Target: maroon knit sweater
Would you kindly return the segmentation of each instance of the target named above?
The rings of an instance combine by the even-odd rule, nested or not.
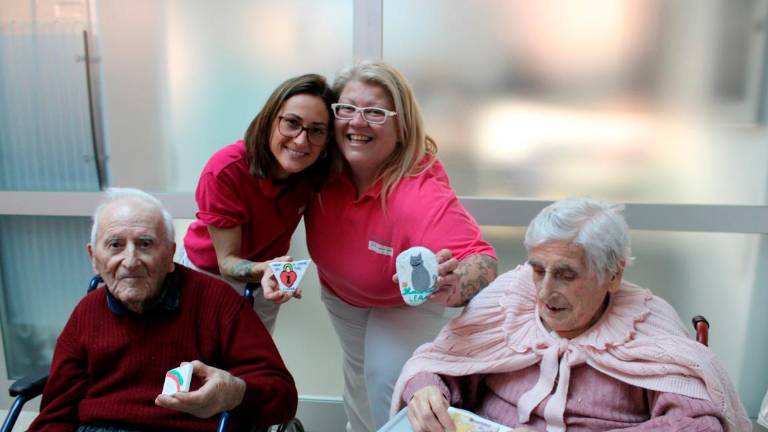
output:
[[[129,314],[117,315],[109,309],[105,290],[101,288],[87,295],[74,310],[57,342],[49,379],[44,390],[40,413],[31,426],[29,431],[73,431],[80,424],[119,425],[130,428],[173,430],[216,430],[217,416],[202,420],[185,413],[157,406],[153,402],[161,391],[166,372],[184,361],[200,360],[208,365],[228,371],[246,381],[247,387],[242,404],[232,412],[232,426],[237,429],[246,422],[261,425],[283,423],[294,417],[297,406],[297,393],[293,379],[287,370],[270,336],[249,304],[224,282],[176,264],[175,283],[181,290],[178,310],[172,311],[159,307],[142,315]],[[195,377],[191,391],[202,385]]]

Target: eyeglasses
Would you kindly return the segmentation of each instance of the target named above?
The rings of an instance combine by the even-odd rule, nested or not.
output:
[[[331,105],[335,118],[346,120],[350,120],[354,118],[358,112],[360,112],[364,120],[371,124],[381,124],[385,123],[388,117],[392,117],[397,115],[396,112],[376,107],[359,107],[349,104],[335,103]]]
[[[315,125],[305,126],[296,117],[280,116],[279,115],[278,130],[280,134],[288,138],[297,138],[305,129],[307,133],[307,138],[311,145],[322,146],[326,144],[327,137],[328,133],[327,128]]]

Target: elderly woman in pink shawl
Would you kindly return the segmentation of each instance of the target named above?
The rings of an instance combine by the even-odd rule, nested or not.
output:
[[[409,421],[416,432],[456,430],[446,409],[450,406],[464,408],[518,431],[750,431],[752,425],[719,360],[709,349],[691,339],[672,306],[649,291],[622,279],[623,270],[631,260],[630,242],[622,206],[586,199],[567,199],[548,206],[530,223],[525,240],[529,262],[503,275],[475,297],[460,316],[449,322],[434,341],[419,348],[405,365],[394,391],[392,414],[407,404]]]

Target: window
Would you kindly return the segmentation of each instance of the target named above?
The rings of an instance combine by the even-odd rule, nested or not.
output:
[[[759,24],[766,18],[766,1],[713,2],[705,6],[695,2],[579,0],[533,2],[497,0],[475,2],[434,0],[417,3],[393,0],[384,5],[383,57],[402,69],[414,87],[426,116],[427,132],[435,137],[454,184],[460,194],[551,199],[586,194],[611,200],[675,203],[759,204],[765,203],[768,151],[764,127],[755,124],[765,72],[765,27]],[[722,38],[724,30],[742,29]],[[735,114],[734,105],[742,106],[742,114]]]

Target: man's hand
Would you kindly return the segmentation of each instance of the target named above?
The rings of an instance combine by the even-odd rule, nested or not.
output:
[[[416,391],[408,404],[408,417],[414,432],[455,432],[455,427],[451,418],[447,411],[449,404],[438,387],[434,386],[428,386]]]
[[[280,291],[278,283],[269,263],[277,261],[278,262],[283,262],[292,261],[291,256],[281,256],[273,259],[269,261],[265,262],[266,267],[261,278],[261,285],[264,297],[266,299],[275,304],[282,304],[293,298],[301,299],[302,295],[301,290],[298,289],[292,293]]]
[[[243,380],[230,374],[229,372],[206,365],[199,360],[191,361],[193,368],[193,374],[203,379],[204,383],[199,389],[191,392],[179,392],[172,395],[158,395],[155,401],[155,405],[188,413],[200,418],[209,418],[223,411],[230,410],[240,405],[245,394],[246,385]]]

